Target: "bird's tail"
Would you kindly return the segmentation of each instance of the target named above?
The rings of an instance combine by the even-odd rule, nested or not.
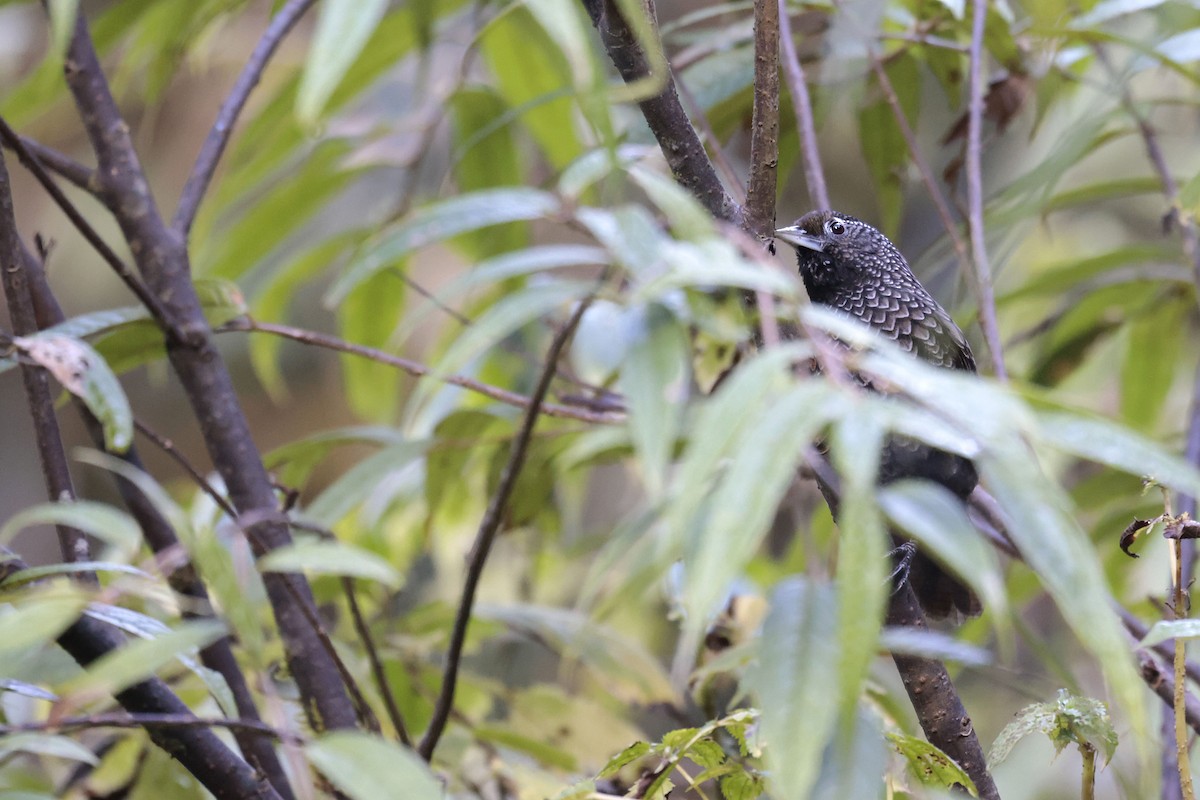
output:
[[[919,549],[912,559],[908,575],[910,583],[924,612],[930,617],[941,619],[952,617],[976,617],[982,612],[982,606],[977,596],[955,576]]]

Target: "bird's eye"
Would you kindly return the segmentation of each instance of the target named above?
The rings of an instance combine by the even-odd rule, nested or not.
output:
[[[839,236],[844,234],[846,230],[844,223],[839,220],[835,219],[827,223],[828,230],[833,234]]]

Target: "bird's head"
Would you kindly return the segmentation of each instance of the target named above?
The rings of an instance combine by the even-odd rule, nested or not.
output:
[[[878,230],[857,218],[832,211],[812,211],[802,217],[792,225],[775,231],[775,237],[796,248],[800,273],[806,285],[811,288],[853,283],[867,277],[878,277],[890,271],[908,269],[906,261],[892,242]]]

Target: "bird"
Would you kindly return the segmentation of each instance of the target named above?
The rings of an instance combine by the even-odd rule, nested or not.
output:
[[[974,373],[977,367],[966,337],[947,312],[922,285],[895,244],[879,230],[858,218],[830,210],[816,210],[803,215],[793,225],[777,229],[774,237],[796,248],[799,272],[811,301],[837,310],[864,323],[916,357],[940,367]],[[979,481],[977,471],[970,459],[932,447],[909,437],[891,434],[886,440],[880,459],[878,482],[881,486],[910,477],[937,482],[965,502]],[[899,581],[908,580],[926,614],[939,619],[954,615],[977,616],[982,610],[976,595],[951,573],[908,541],[899,546],[900,563],[894,576]]]

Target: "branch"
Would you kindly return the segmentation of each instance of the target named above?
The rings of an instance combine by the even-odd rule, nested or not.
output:
[[[254,511],[263,517],[250,539],[257,557],[292,542],[286,521],[268,513],[276,509],[276,498],[229,374],[213,339],[191,279],[188,256],[182,236],[166,226],[154,201],[131,140],[129,128],[117,108],[92,43],[84,16],[80,14],[67,50],[66,78],[97,159],[102,185],[141,274],[151,292],[161,300],[165,319],[160,322],[166,335],[168,357],[193,408],[212,462],[225,481],[231,500],[242,516]],[[306,714],[317,731],[356,727],[356,717],[335,663],[307,620],[316,614],[311,589],[301,574],[267,573],[264,582],[285,647],[289,668],[296,682]]]
[[[779,0],[779,11],[782,28],[783,67],[797,122],[797,130],[799,134],[803,167],[810,198],[821,211],[832,208],[826,185],[816,137],[811,101],[806,82],[806,78],[796,50],[787,0]]]
[[[228,748],[208,727],[200,724],[187,706],[158,677],[151,677],[116,694],[117,702],[132,715],[145,714],[182,720],[197,720],[195,725],[147,728],[149,738],[184,767],[210,792],[219,800],[282,800],[280,794],[245,761]],[[81,666],[86,667],[125,645],[124,636],[108,625],[83,614],[57,638],[58,644]],[[28,568],[21,559],[11,558],[5,561],[8,576]]]
[[[16,137],[22,151],[14,146],[7,134],[11,129],[5,124],[6,133],[1,143],[15,153],[20,161],[28,168],[30,156],[46,168],[55,172],[72,184],[103,201],[99,194],[95,180],[95,170],[76,161],[62,152],[42,144],[30,138],[22,136]]]
[[[46,369],[22,362],[21,370],[27,402],[32,419],[37,447],[47,493],[52,501],[73,499],[75,494],[54,408],[54,398]],[[37,332],[38,328],[24,264],[24,249],[18,236],[8,172],[2,155],[0,155],[0,277],[14,334],[25,337]],[[63,559],[68,562],[91,561],[87,536],[75,528],[60,524],[56,528]],[[78,573],[77,578],[95,582],[95,576]]]
[[[754,40],[755,62],[750,150],[750,174],[745,212],[746,224],[750,232],[761,237],[771,237],[774,231],[779,137],[779,8],[777,0],[754,0]]]
[[[871,49],[868,54],[871,67],[876,77],[878,83],[904,137],[909,154],[921,177],[961,264],[965,265],[968,261],[967,250],[957,228],[947,202],[940,189],[932,171],[924,157],[915,134],[901,106],[893,86],[878,55]]]
[[[244,316],[227,323],[215,332],[260,332],[275,335],[305,344],[317,346],[362,357],[398,368],[415,377],[431,377],[478,393],[503,403],[521,408],[528,408],[533,400],[529,397],[465,377],[454,375],[442,376],[428,366],[378,349],[345,341],[331,335],[285,325],[260,322]],[[565,405],[542,403],[540,412],[551,417],[565,418],[600,424],[613,424],[623,422],[625,414],[619,411],[592,411]]]
[[[138,277],[110,247],[57,185],[53,178],[46,171],[37,156],[26,148],[24,140],[15,133],[4,119],[0,116],[0,140],[14,151],[23,165],[30,171],[83,237],[112,269],[138,299],[160,322],[166,319],[161,305]],[[109,198],[101,191],[98,195],[107,202]],[[97,182],[93,178],[88,185]]]
[[[373,676],[393,726],[401,742],[409,748],[413,745],[402,715],[392,690],[369,628],[364,618],[358,603],[353,578],[344,575],[341,581],[355,629],[367,654]]]
[[[725,190],[698,136],[680,102],[671,70],[667,65],[663,79],[663,87],[657,95],[638,101],[639,106],[677,181],[694,195],[714,217],[734,222],[740,222],[742,211]],[[616,0],[580,0],[599,32],[603,45],[625,83],[631,84],[651,76],[649,62],[633,31],[619,9]],[[645,4],[651,25],[656,25],[653,0],[646,0]]]
[[[999,800],[999,795],[971,720],[944,665],[938,660],[893,653],[892,657],[917,716],[919,723],[929,742],[950,756],[970,777],[984,800]],[[886,618],[886,625],[928,631],[927,621],[909,581],[904,581],[891,592]],[[806,452],[806,461],[836,521],[840,499],[838,477],[826,458],[813,448]]]
[[[48,733],[99,728],[135,729],[140,728],[184,729],[189,728],[223,728],[236,733],[247,733],[256,738],[265,738],[299,743],[303,741],[300,737],[272,727],[257,720],[214,718],[199,718],[191,714],[141,713],[123,714],[101,713],[89,716],[63,717],[45,721],[0,725],[0,735],[8,735],[25,732],[44,732]]]
[[[229,94],[225,100],[210,131],[202,145],[201,150],[185,185],[172,224],[173,230],[187,240],[196,215],[232,133],[233,128],[252,90],[256,87],[267,64],[284,38],[315,0],[290,0],[287,4],[276,14],[252,53]]]
[[[501,474],[497,488],[482,519],[470,556],[467,573],[450,640],[441,688],[429,726],[417,750],[425,760],[429,761],[444,730],[452,709],[462,652],[479,581],[493,542],[503,520],[504,512],[524,463],[527,449],[543,403],[554,375],[559,357],[591,301],[591,296],[578,304],[571,317],[551,342],[541,373],[506,463]]]
[[[138,524],[147,543],[155,554],[179,551],[180,543],[175,530],[154,504],[132,482],[116,474],[117,489],[124,503]],[[230,637],[223,636],[200,650],[201,663],[225,677],[239,715],[246,721],[259,721],[259,713],[244,674],[233,652]],[[291,800],[294,796],[274,748],[270,742],[233,728],[233,734],[246,758],[266,776],[283,800]],[[26,250],[23,255],[39,329],[49,327],[64,321],[64,315],[51,290],[40,262]],[[212,607],[206,588],[190,563],[168,571],[167,578],[172,590],[195,601],[195,608],[208,609]],[[97,449],[105,450],[105,441],[102,425],[82,402],[75,399],[74,403]],[[109,453],[141,471],[146,471],[134,444],[125,453]],[[196,616],[195,612],[188,612],[185,604],[184,616]]]
[[[983,43],[987,6],[986,0],[974,0],[970,62],[967,142],[966,149],[966,170],[968,202],[968,220],[974,270],[974,280],[979,305],[980,323],[991,355],[995,376],[1002,381],[1008,380],[996,315],[995,300],[987,252],[984,226],[981,151],[982,120],[984,108]]]

